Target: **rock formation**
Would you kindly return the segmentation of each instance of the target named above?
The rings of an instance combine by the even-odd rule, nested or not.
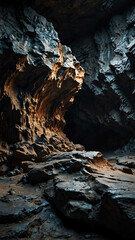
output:
[[[81,139],[80,143],[84,144],[87,149],[104,149],[118,148],[128,141],[130,138],[135,136],[135,106],[134,102],[135,98],[134,84],[135,76],[134,65],[135,67],[135,7],[131,7],[123,14],[113,16],[108,23],[98,30],[93,37],[87,37],[83,38],[77,42],[73,43],[72,48],[74,53],[86,71],[85,76],[83,89],[76,98],[75,104],[71,107],[67,117],[67,123],[66,130],[67,136],[76,142]],[[72,129],[72,137],[68,128]]]
[[[87,152],[74,151],[70,152],[56,152],[44,157],[44,162],[40,163],[35,163],[31,161],[22,161],[22,168],[26,173],[22,178],[22,174],[14,177],[12,172],[9,178],[0,178],[0,185],[5,187],[0,194],[0,222],[1,226],[0,231],[1,235],[1,239],[21,239],[24,237],[27,239],[42,239],[47,237],[51,237],[59,240],[68,238],[72,240],[79,239],[83,240],[86,239],[109,240],[114,234],[114,238],[133,240],[135,233],[135,218],[134,220],[135,211],[134,207],[135,203],[134,188],[135,188],[134,167],[134,157],[125,159],[125,157],[112,157],[107,161],[100,152]],[[80,229],[80,233],[75,233],[71,228],[64,226],[50,205],[50,203],[61,213],[60,217],[71,224],[72,228]],[[101,236],[108,234],[107,238]],[[97,233],[100,235],[95,234],[95,228]],[[18,178],[18,184],[16,184]]]
[[[0,4],[0,113],[0,220],[0,239],[7,240],[23,239],[27,240],[42,239],[82,240],[86,239],[97,240],[123,239],[133,240],[135,235],[135,198],[134,194],[135,186],[135,156],[125,154],[129,145],[134,145],[134,81],[135,33],[134,29],[135,23],[135,7],[130,8],[122,15],[113,16],[107,24],[105,20],[131,2],[126,0],[99,0],[95,1],[89,0],[85,1],[81,0],[68,1],[22,0],[6,1]],[[118,147],[131,137],[130,144],[123,146],[123,155],[119,151],[103,156],[97,147]],[[85,70],[85,77],[82,91],[81,88],[84,76],[84,71],[77,59],[73,56],[70,48],[61,44],[57,33],[54,29],[52,22],[56,28],[63,42],[69,43]],[[67,110],[74,101],[74,96],[78,93],[75,102],[66,115],[67,123],[64,118]],[[66,122],[65,133],[78,144],[71,142],[63,132]],[[87,148],[99,151],[86,151],[80,143],[84,143]],[[94,37],[85,35],[91,32],[91,36],[95,30]],[[96,29],[99,23],[103,28]],[[118,6],[118,2],[123,5]]]
[[[49,155],[45,164],[40,164],[35,167],[33,166],[26,176],[25,181],[33,183],[40,182],[47,182],[45,189],[45,195],[49,201],[53,203],[59,211],[63,213],[66,217],[73,220],[89,226],[100,226],[113,232],[126,239],[133,239],[135,234],[134,207],[135,200],[133,192],[134,192],[135,180],[133,175],[124,174],[120,171],[114,169],[103,156],[100,152],[80,152],[74,151],[70,153],[58,153]],[[124,164],[124,160],[123,163],[120,158],[118,163]],[[40,176],[37,179],[36,176]],[[130,187],[128,186],[130,181]]]
[[[87,1],[81,0],[56,0],[58,1],[51,0],[47,1],[43,0],[15,0],[9,1],[11,0],[5,0],[3,4],[4,6],[7,2],[7,5],[16,6],[16,8],[20,8],[20,4],[30,6],[34,9],[41,15],[46,17],[50,21],[54,24],[55,29],[58,31],[60,38],[64,43],[68,44],[75,39],[75,40],[79,37],[93,34],[98,26],[103,22],[109,17],[115,13],[121,11],[128,5],[134,3],[134,0],[94,0],[96,1],[90,0],[85,0]]]
[[[0,72],[1,76],[0,83],[0,140],[12,144],[18,142],[25,142],[32,143],[40,139],[48,141],[53,136],[58,134],[62,135],[62,132],[65,122],[63,117],[68,107],[73,103],[75,94],[78,92],[81,87],[84,74],[84,70],[81,68],[79,63],[72,54],[71,49],[61,44],[57,33],[50,22],[30,8],[26,7],[25,8],[17,11],[13,8],[1,8],[0,13],[1,20],[0,23],[0,66],[1,64]],[[61,136],[61,140],[64,150],[64,141]]]

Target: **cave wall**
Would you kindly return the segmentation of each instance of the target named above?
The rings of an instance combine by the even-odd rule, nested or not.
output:
[[[134,0],[77,0],[48,0],[50,1],[44,0],[15,0],[9,1],[11,0],[6,0],[2,2],[1,1],[0,5],[8,7],[13,5],[17,9],[22,9],[23,6],[29,6],[33,8],[36,12],[45,17],[48,21],[52,22],[56,30],[59,34],[59,37],[62,43],[69,45],[72,41],[77,39],[81,37],[81,36],[92,35],[100,24],[104,23],[110,16],[118,12],[122,12],[129,5],[134,3]]]
[[[102,147],[101,143],[107,148],[126,139],[134,134],[134,58],[135,34],[134,30],[135,20],[134,7],[123,15],[113,17],[111,21],[96,32],[95,37],[80,37],[94,30],[98,23],[116,10],[122,8],[118,3],[128,4],[130,0],[67,0],[63,1],[47,0],[5,0],[0,9],[0,189],[0,239],[68,239],[73,240],[78,239],[82,240],[87,239],[124,239],[133,240],[135,235],[135,199],[134,195],[135,183],[134,177],[135,169],[134,156],[111,156],[108,162],[99,151],[90,151],[86,152],[83,146],[75,144],[68,139],[63,132],[65,121],[64,116],[69,107],[74,101],[75,95],[79,92],[76,98],[75,103],[66,115],[67,122],[65,130],[68,136],[78,143],[82,142],[90,150]],[[79,58],[80,62],[73,56],[70,48],[61,44],[59,37],[53,26],[44,16],[53,21],[64,43],[66,41],[73,47],[74,53]],[[84,66],[86,73],[82,91],[78,92],[82,86],[84,70],[80,65]],[[75,43],[71,42],[75,38]]]
[[[59,133],[61,137],[65,121],[63,117],[68,107],[73,103],[75,94],[80,90],[83,80],[84,72],[79,63],[73,55],[70,48],[61,44],[57,34],[52,24],[30,7],[26,7],[19,9],[12,7],[1,7],[0,10],[0,79],[0,142],[6,142],[9,144],[14,144],[18,142],[33,143],[40,138],[45,139]]]
[[[1,4],[0,55],[0,72],[1,76],[0,83],[0,139],[10,143],[15,143],[19,141],[25,142],[33,142],[41,136],[49,136],[49,138],[56,133],[63,134],[63,129],[65,124],[64,115],[68,108],[74,102],[74,97],[81,87],[84,71],[77,60],[72,54],[71,49],[61,44],[59,39],[58,34],[64,43],[68,43],[73,49],[74,54],[80,61],[86,72],[83,89],[75,99],[75,104],[70,109],[66,116],[67,123],[65,129],[67,136],[75,142],[84,144],[87,149],[95,148],[99,149],[101,145],[115,147],[114,145],[121,145],[134,135],[134,92],[132,92],[134,85],[134,11],[132,7],[127,13],[122,14],[124,8],[131,5],[135,1],[119,0],[75,1],[44,1],[6,0]],[[114,17],[108,22],[109,17],[119,12],[119,16]],[[54,25],[58,32],[55,31],[51,23],[46,20],[47,17]]]
[[[69,110],[66,116],[67,126],[66,124],[65,131],[69,138],[76,142],[80,141],[80,143],[84,144],[87,149],[116,149],[126,143],[130,138],[135,136],[135,56],[135,7],[133,6],[126,10],[123,14],[118,14],[114,16],[101,27],[96,32],[93,37],[84,37],[72,43],[73,52],[78,59],[85,70],[85,75],[83,88],[76,98],[73,106]]]

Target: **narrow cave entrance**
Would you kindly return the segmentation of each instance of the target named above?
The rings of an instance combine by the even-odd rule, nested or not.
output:
[[[64,132],[68,138],[72,141],[77,144],[82,144],[88,152],[89,151],[98,151],[107,152],[116,150],[123,147],[125,145],[126,145],[132,136],[128,131],[126,131],[122,125],[121,129],[120,126],[116,127],[112,127],[108,126],[103,123],[99,123],[93,116],[95,115],[96,117],[96,113],[94,109],[94,101],[93,96],[91,96],[87,90],[83,88],[76,96],[73,104],[68,110],[65,115],[66,124],[64,130]]]

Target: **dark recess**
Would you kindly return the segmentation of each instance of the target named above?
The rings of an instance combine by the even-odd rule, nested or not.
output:
[[[83,87],[77,95],[73,104],[68,110],[65,115],[66,124],[64,130],[65,133],[70,140],[77,144],[83,144],[87,151],[91,150],[104,151],[108,151],[115,150],[121,147],[128,142],[132,135],[122,127],[120,128],[112,128],[103,124],[97,123],[93,121],[94,120],[90,118],[90,116],[85,117],[85,121],[83,118],[83,114],[85,114],[85,110],[83,113],[84,106],[86,109],[87,107],[93,109],[93,113],[94,112],[94,108],[97,109],[94,106],[95,102],[93,96],[89,92],[88,87],[84,84],[83,83]],[[86,123],[86,119],[87,117],[88,121]]]

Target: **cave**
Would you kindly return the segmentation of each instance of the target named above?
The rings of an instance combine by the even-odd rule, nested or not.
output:
[[[93,94],[91,94],[87,86],[84,83],[84,85],[80,91],[75,98],[73,105],[71,105],[65,115],[66,124],[64,130],[65,133],[67,137],[75,143],[84,145],[85,149],[88,151],[92,149],[94,150],[98,150],[102,152],[106,153],[110,151],[114,151],[126,145],[128,145],[128,150],[129,152],[133,150],[134,149],[130,149],[130,144],[128,144],[130,141],[134,136],[134,132],[129,132],[128,130],[130,129],[125,129],[123,126],[107,125],[103,122],[98,121],[93,118],[93,114],[96,108]],[[104,106],[99,103],[97,107],[104,111]],[[112,105],[110,101],[109,107],[110,105],[110,109],[112,112]],[[98,113],[95,113],[96,117],[98,116]]]
[[[0,3],[0,190],[0,240],[7,240],[50,240],[54,239],[59,240],[111,240],[115,239],[124,240],[134,240],[135,236],[135,4],[133,0],[60,0],[56,1],[52,0],[6,0]]]

